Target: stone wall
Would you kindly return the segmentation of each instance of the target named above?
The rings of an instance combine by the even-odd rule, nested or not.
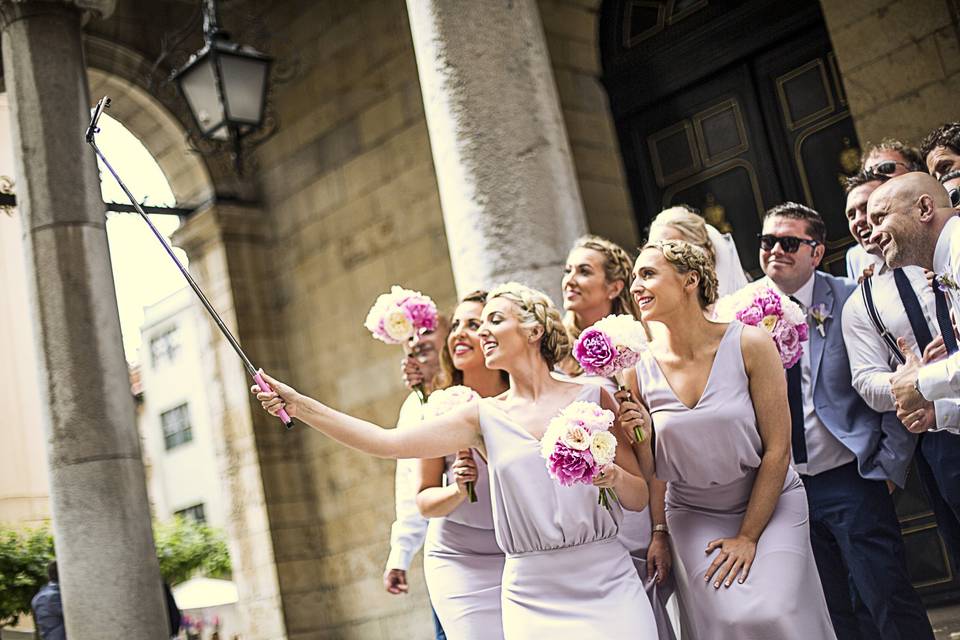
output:
[[[820,0],[861,143],[878,142],[887,136],[917,143],[932,129],[945,122],[958,120],[957,98],[960,93],[960,51],[955,13],[951,9],[952,0]]]
[[[610,113],[606,92],[600,82],[601,68],[598,40],[598,15],[600,0],[539,0],[541,14],[580,187],[589,229],[593,233],[610,238],[632,251],[640,240],[632,207],[613,119]]]

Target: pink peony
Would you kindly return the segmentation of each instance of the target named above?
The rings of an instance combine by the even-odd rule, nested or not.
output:
[[[791,368],[800,358],[802,354],[801,338],[798,329],[799,326],[805,327],[805,325],[791,326],[784,322],[779,322],[773,336],[780,353],[785,370]]]
[[[750,306],[737,313],[736,316],[738,320],[745,324],[754,326],[758,325],[764,316],[762,309],[756,305],[750,305]]]
[[[578,363],[582,366],[585,372],[591,375],[611,375],[603,372],[617,358],[617,352],[609,337],[602,332],[592,328],[588,328],[581,333],[573,348],[573,354]]]
[[[437,311],[435,305],[427,298],[416,296],[412,296],[404,300],[401,305],[407,312],[411,318],[415,327],[419,329],[423,329],[432,331],[436,329],[437,325]]]
[[[572,449],[561,442],[557,442],[547,461],[547,468],[562,486],[570,486],[576,483],[590,483],[597,472],[597,468],[590,450],[579,451]]]

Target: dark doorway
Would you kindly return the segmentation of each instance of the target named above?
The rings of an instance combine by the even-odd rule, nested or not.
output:
[[[856,172],[859,162],[859,145],[820,7],[816,0],[665,0],[659,1],[605,0],[601,8],[599,37],[605,84],[617,130],[638,225],[643,230],[663,207],[684,203],[700,209],[711,224],[733,234],[746,270],[759,275],[758,240],[764,210],[787,200],[805,203],[820,212],[828,227],[828,248],[824,269],[843,275],[845,250],[852,244],[844,214],[843,178]],[[927,602],[960,599],[960,584],[951,568],[927,501],[912,468],[907,489],[896,496],[912,578]]]

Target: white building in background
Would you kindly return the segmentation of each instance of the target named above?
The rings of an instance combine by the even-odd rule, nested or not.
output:
[[[144,459],[148,469],[148,487],[157,521],[165,521],[179,514],[220,527],[225,525],[225,509],[207,400],[209,372],[205,372],[202,360],[202,341],[206,335],[202,311],[191,290],[186,287],[144,309],[144,322],[141,329],[140,380],[143,402],[139,417]]]

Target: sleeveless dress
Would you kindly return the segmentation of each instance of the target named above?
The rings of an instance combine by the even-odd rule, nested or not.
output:
[[[652,354],[646,352],[636,367],[643,398],[654,420],[657,477],[667,482],[666,515],[672,538],[675,576],[680,600],[682,640],[836,640],[810,544],[807,504],[804,488],[795,470],[789,467],[777,506],[758,542],[755,559],[746,582],[716,589],[703,579],[718,551],[704,553],[709,541],[738,535],[761,459],[762,447],[741,350],[742,323],[729,324],[717,351],[704,393],[692,410],[679,402]]]
[[[446,517],[430,519],[424,550],[424,572],[431,603],[449,640],[497,640],[502,638],[501,601],[501,582],[504,565],[504,552],[497,546],[493,525],[487,464],[473,451],[478,473],[474,486],[478,502],[465,501]],[[451,455],[445,458],[447,484],[457,483],[451,467],[457,456]]]
[[[617,537],[623,509],[615,502],[609,511],[598,504],[598,488],[586,485],[562,486],[549,476],[539,449],[539,441],[498,406],[493,398],[480,400],[480,425],[488,456],[494,524],[498,543],[506,554],[502,586],[503,627],[505,640],[545,640],[601,638],[605,637],[656,640],[657,633],[652,611],[640,580],[626,550]],[[586,384],[576,399],[600,403],[600,387]],[[542,416],[542,428],[554,416]]]
[[[643,584],[652,608],[658,631],[658,640],[676,640],[669,609],[677,610],[669,601],[674,592],[674,585],[672,574],[661,585],[656,582],[647,570],[647,553],[652,537],[652,527],[649,506],[638,512],[623,508],[623,516],[617,537],[626,548]],[[618,386],[612,379],[597,376],[581,375],[573,377],[561,372],[554,372],[554,378],[577,384],[601,386],[612,396],[618,391]]]

